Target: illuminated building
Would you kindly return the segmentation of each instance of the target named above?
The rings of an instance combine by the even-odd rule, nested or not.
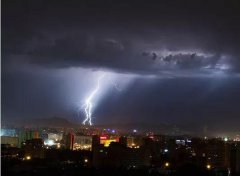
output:
[[[119,138],[114,136],[110,136],[104,135],[105,136],[100,136],[100,144],[102,144],[106,147],[107,147],[113,142],[118,142],[119,140]]]
[[[61,133],[47,133],[47,139],[46,137],[44,141],[44,145],[45,145],[47,149],[52,148],[57,148],[57,149],[61,148],[61,143],[63,138],[63,134]]]
[[[2,127],[0,134],[0,136],[4,136],[15,137],[17,136],[16,131],[15,129],[3,129]]]
[[[7,144],[11,146],[12,147],[17,147],[18,145],[18,137],[5,136],[1,136],[1,144]]]
[[[113,142],[117,142],[117,139],[108,139],[104,140],[100,140],[102,141],[100,143],[104,145],[106,147],[107,147]]]
[[[92,136],[88,136],[80,135],[82,136],[76,135],[75,135],[74,139],[73,150],[91,150],[92,146]]]
[[[66,149],[75,150],[92,150],[92,136],[84,135],[76,135],[73,133],[69,133],[65,136],[64,140],[65,146]]]
[[[128,136],[127,139],[127,147],[132,148],[138,148],[143,145],[143,141],[142,137],[138,136]]]
[[[63,138],[63,134],[61,133],[48,133],[48,140],[52,140],[56,142],[61,141]]]
[[[55,143],[54,140],[48,139],[44,141],[44,145],[52,146],[56,144]]]

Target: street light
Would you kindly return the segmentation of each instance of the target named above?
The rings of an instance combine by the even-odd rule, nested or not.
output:
[[[31,156],[26,156],[26,160],[31,160]]]
[[[165,165],[165,167],[169,167],[170,163],[169,165],[169,162],[166,162]]]
[[[206,167],[209,171],[211,169],[211,165],[209,164],[207,164]]]

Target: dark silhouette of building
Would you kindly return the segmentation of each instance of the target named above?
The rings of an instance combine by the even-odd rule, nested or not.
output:
[[[122,146],[127,147],[127,137],[122,136],[122,137],[119,138],[119,142]]]
[[[74,134],[70,132],[71,133],[68,133],[65,137],[65,148],[71,150],[73,150],[74,140]]]
[[[34,139],[28,140],[24,143],[23,148],[25,152],[24,158],[27,160],[30,160],[34,158],[44,158],[45,155],[44,154],[43,140],[39,138],[40,139]]]
[[[99,143],[99,138],[98,136],[94,136],[93,143],[93,166],[99,168],[97,167],[120,168],[127,168],[131,167],[135,168],[140,167],[149,166],[151,162],[150,152],[148,149],[144,148],[131,148],[127,147],[127,139],[124,137],[120,137],[120,138],[119,142],[113,142],[108,146],[110,147],[104,147],[104,145],[100,144]]]
[[[240,144],[238,143],[239,144],[234,144],[231,146],[230,155],[230,166],[232,174],[233,175],[235,176],[240,175]]]
[[[28,140],[34,139],[38,139],[39,137],[39,132],[35,130],[20,130],[19,133],[18,139],[19,138],[18,146],[21,147],[25,141],[26,142]]]

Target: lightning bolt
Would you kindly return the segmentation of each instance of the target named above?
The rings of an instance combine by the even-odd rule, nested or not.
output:
[[[86,125],[86,121],[87,123],[88,121],[89,125],[92,125],[92,100],[98,91],[99,91],[100,87],[100,80],[106,75],[103,75],[99,77],[97,82],[97,86],[88,97],[85,101],[84,108],[86,118],[85,119],[82,123],[84,125]]]

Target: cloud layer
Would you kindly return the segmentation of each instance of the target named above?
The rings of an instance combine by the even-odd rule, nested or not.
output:
[[[229,74],[239,73],[240,67],[240,5],[235,1],[231,1],[227,4],[223,1],[213,1],[209,2],[199,1],[194,2],[188,1],[184,2],[152,1],[118,1],[114,2],[108,1],[100,2],[76,1],[55,3],[41,0],[34,4],[30,1],[26,1],[26,3],[13,2],[3,2],[6,7],[3,11],[3,64],[12,64],[21,62],[39,65],[45,67],[82,67],[105,68],[123,72],[132,72],[144,74],[163,74],[166,70],[175,75],[182,71],[197,74],[201,73],[206,74],[222,71]]]

